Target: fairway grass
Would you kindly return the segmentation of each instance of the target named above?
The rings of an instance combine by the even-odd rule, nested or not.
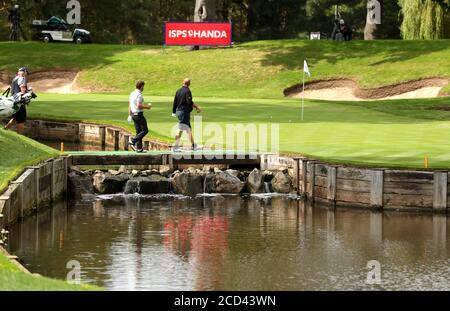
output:
[[[202,119],[203,136],[201,142],[208,147],[217,144],[217,148],[225,144],[226,137],[215,138],[210,130],[219,126],[225,134],[227,125],[254,124],[258,128],[265,123],[270,130],[272,124],[279,124],[279,152],[286,154],[299,154],[330,162],[366,166],[422,169],[425,155],[430,158],[430,168],[437,169],[450,168],[450,112],[438,108],[450,108],[449,98],[440,98],[424,100],[411,100],[346,102],[305,101],[305,120],[300,120],[300,101],[292,99],[234,99],[198,98],[197,103],[204,108]],[[133,125],[126,122],[127,112],[127,96],[98,94],[82,95],[60,95],[44,94],[29,109],[30,115],[35,118],[58,120],[73,120],[118,125],[133,132]],[[170,142],[176,121],[171,115],[172,97],[161,97],[147,96],[147,100],[153,103],[154,108],[146,114],[151,132],[148,137]],[[234,146],[227,145],[227,149],[245,149],[249,144],[239,145],[236,138]]]

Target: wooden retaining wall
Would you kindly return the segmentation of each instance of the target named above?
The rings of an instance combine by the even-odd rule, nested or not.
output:
[[[284,166],[294,178],[294,188],[302,196],[313,202],[322,202],[333,206],[369,208],[374,209],[417,210],[443,212],[450,208],[450,188],[448,171],[421,171],[359,168],[339,165],[332,165],[305,158],[296,158],[271,154],[260,155],[260,167],[264,170],[273,170]],[[67,141],[97,144],[116,150],[126,150],[128,139],[131,133],[116,127],[82,123],[78,124],[48,121],[31,121],[26,124],[26,135],[36,139],[44,139],[56,141]],[[35,172],[27,170],[24,174],[22,180],[12,184],[8,190],[0,199],[0,206],[8,204],[18,205],[22,201],[27,202],[34,201],[27,196],[33,197],[33,193],[28,191],[27,195],[22,195],[23,190],[17,184],[29,184],[35,174],[39,174],[39,183],[35,182],[38,201],[48,201],[54,199],[54,193],[60,193],[62,189],[55,188],[52,193],[46,185],[59,184],[66,186],[66,182],[57,183],[63,178],[54,173],[61,169],[61,165],[57,160],[52,167],[48,166],[38,168],[29,168]],[[150,150],[169,150],[169,144],[148,140],[143,144]],[[14,210],[9,214],[2,219],[15,219],[25,212]]]
[[[294,186],[298,194],[313,202],[318,202],[339,207],[357,207],[375,209],[400,210],[415,210],[439,212],[446,212],[450,207],[450,173],[446,171],[422,171],[358,168],[339,165],[332,165],[305,158],[282,157],[275,155],[263,155],[261,165],[262,169],[276,169],[282,167],[286,167],[294,178]]]
[[[24,135],[36,140],[44,140],[58,142],[64,142],[83,143],[102,146],[102,149],[117,150],[127,150],[128,140],[133,134],[123,129],[111,126],[83,123],[75,123],[35,120],[29,120],[25,125]],[[165,143],[156,141],[143,140],[144,148],[151,150],[166,150],[170,148],[170,145]]]
[[[19,220],[33,213],[38,209],[46,207],[63,196],[67,190],[67,181],[68,169],[71,164],[71,157],[67,156],[55,159],[51,159],[37,166],[29,167],[24,172],[16,181],[12,182],[8,188],[0,197],[0,229]]]

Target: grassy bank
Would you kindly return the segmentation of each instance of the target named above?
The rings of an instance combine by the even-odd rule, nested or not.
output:
[[[102,91],[128,92],[136,79],[145,79],[148,83],[148,92],[153,95],[171,95],[184,77],[188,76],[193,79],[198,94],[207,97],[242,98],[281,98],[285,88],[300,82],[303,59],[308,59],[314,79],[338,78],[343,77],[356,80],[362,88],[370,88],[428,77],[450,77],[450,40],[426,41],[364,41],[342,42],[290,40],[278,40],[274,41],[259,41],[237,45],[233,48],[214,49],[191,52],[179,47],[142,46],[100,45],[45,44],[37,42],[17,43],[0,43],[0,71],[14,73],[18,66],[27,65],[32,71],[58,69],[82,70],[79,81],[82,86]]]
[[[0,291],[69,291],[92,290],[100,290],[100,288],[89,286],[81,286],[71,285],[66,282],[58,280],[55,280],[43,277],[39,277],[27,274],[21,271],[17,266],[12,263],[0,252]]]
[[[225,132],[227,124],[253,124],[257,126],[273,123],[280,124],[280,134],[279,147],[281,152],[307,155],[332,162],[353,164],[367,166],[379,166],[405,168],[423,168],[424,156],[429,155],[431,168],[450,168],[450,157],[448,139],[450,135],[450,112],[444,109],[450,109],[450,101],[446,98],[440,98],[424,100],[410,100],[355,102],[339,102],[305,101],[305,121],[300,120],[300,100],[288,99],[232,99],[198,98],[197,102],[204,108],[202,129],[203,133],[202,142],[209,146],[215,143],[224,144],[226,137],[214,137],[214,130],[217,126]],[[127,95],[55,95],[47,94],[41,96],[29,110],[32,117],[65,120],[81,120],[118,125],[133,130],[132,125],[126,122],[127,112]],[[171,105],[172,97],[161,97],[147,96],[147,100],[154,104],[154,108],[147,116],[151,131],[150,137],[171,141],[171,133],[176,120],[171,117]],[[235,148],[245,147],[236,143]]]
[[[9,181],[10,181],[19,174],[26,166],[34,164],[57,155],[57,152],[51,148],[36,142],[28,138],[18,135],[12,131],[7,131],[0,127],[0,194],[7,186]]]

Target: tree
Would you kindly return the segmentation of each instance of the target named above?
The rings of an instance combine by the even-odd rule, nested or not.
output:
[[[372,40],[377,39],[378,35],[378,30],[379,26],[377,26],[381,24],[381,10],[382,12],[381,3],[377,0],[368,0],[367,3],[367,12],[366,25],[364,31],[364,39],[367,40]]]
[[[196,0],[195,4],[194,15],[194,22],[212,22],[216,21],[216,5],[215,0]],[[199,46],[194,46],[190,48],[192,49],[190,50],[199,50]]]
[[[401,33],[403,38],[407,40],[427,39],[430,40],[443,38],[445,33],[446,16],[448,17],[449,0],[399,0],[403,21],[401,27]]]
[[[197,22],[212,22],[216,21],[216,5],[215,0],[196,0],[195,4],[194,17],[194,21]]]

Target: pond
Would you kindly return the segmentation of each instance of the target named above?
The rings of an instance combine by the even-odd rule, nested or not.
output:
[[[444,215],[396,213],[380,213],[363,210],[345,209],[331,209],[318,206],[312,207],[293,197],[273,196],[201,196],[194,199],[168,195],[162,196],[115,195],[98,197],[94,202],[63,202],[24,220],[10,229],[9,250],[20,257],[22,262],[31,272],[64,280],[68,272],[67,263],[73,260],[80,262],[82,283],[95,284],[110,290],[450,290],[449,249],[449,219]],[[367,263],[374,260],[380,264],[381,284],[367,284],[367,276],[374,271]]]

